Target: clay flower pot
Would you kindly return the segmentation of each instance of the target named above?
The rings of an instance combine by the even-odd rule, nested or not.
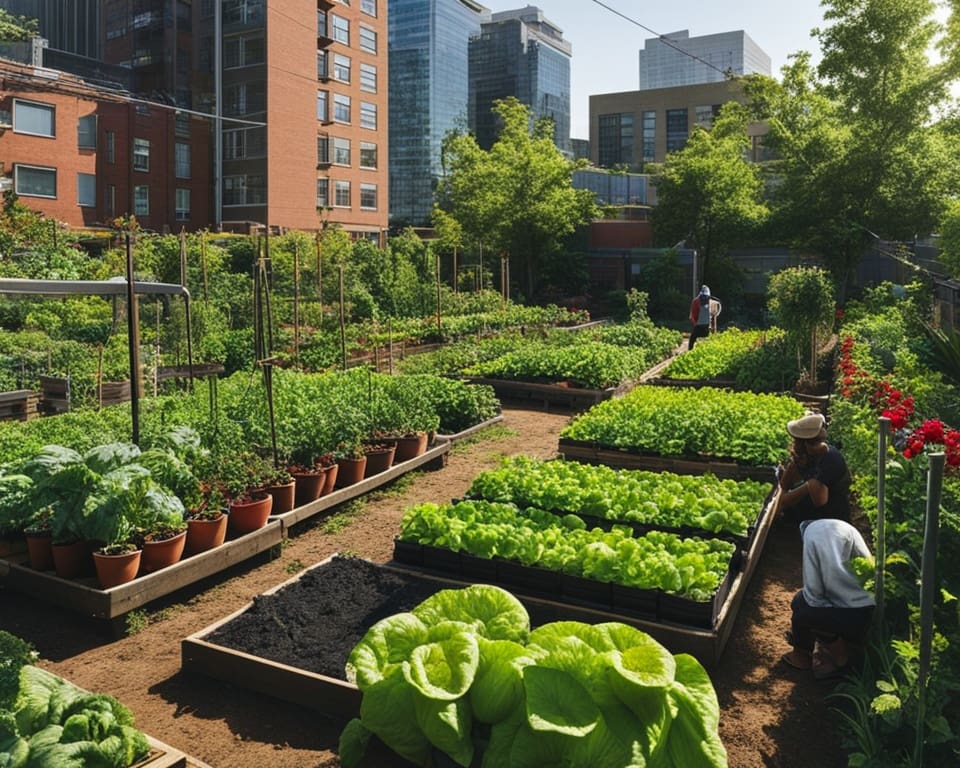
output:
[[[68,543],[53,543],[52,548],[52,557],[55,571],[58,578],[71,579],[90,574],[93,569],[90,546],[84,540]]]
[[[141,572],[146,573],[151,573],[179,562],[185,549],[187,531],[185,530],[170,538],[144,541],[141,562]]]
[[[337,481],[339,470],[339,465],[335,463],[325,467],[325,477],[324,486],[321,495],[326,495],[333,492]]]
[[[98,581],[102,589],[108,589],[131,581],[136,578],[141,564],[142,549],[119,554],[104,554],[100,552],[93,552],[93,559]]]
[[[273,498],[272,510],[271,514],[281,514],[291,511],[296,506],[295,501],[297,483],[296,478],[287,483],[278,485],[266,486],[265,491],[270,494]]]
[[[30,567],[35,570],[40,571],[48,571],[54,569],[54,565],[52,547],[52,538],[50,532],[46,531],[47,532],[27,533],[25,537]]]
[[[325,478],[325,473],[322,471],[309,471],[311,472],[295,473],[294,476],[296,485],[295,490],[294,507],[299,507],[309,503],[320,497],[324,488]],[[277,501],[275,497],[274,506],[277,507]]]
[[[367,451],[366,456],[367,460],[364,475],[364,477],[369,477],[383,472],[392,467],[394,460],[396,449],[396,443],[383,447],[379,447]]]
[[[396,439],[396,450],[394,458],[394,463],[400,463],[414,458],[421,455],[426,451],[428,444],[428,436],[425,430],[414,434],[401,436]]]
[[[231,502],[228,517],[228,527],[230,531],[239,534],[249,533],[265,526],[272,510],[273,498],[270,494],[264,492],[262,496],[246,502]]]
[[[207,551],[223,544],[227,529],[227,516],[224,512],[214,519],[200,518],[187,519],[186,541],[184,551],[184,556],[190,556]]]
[[[346,487],[360,482],[364,477],[368,457],[365,455],[358,458],[342,458],[337,462],[339,467],[335,481],[335,487]]]

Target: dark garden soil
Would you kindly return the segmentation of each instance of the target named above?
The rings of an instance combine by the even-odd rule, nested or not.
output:
[[[31,641],[40,653],[41,665],[85,688],[113,694],[131,708],[139,728],[215,768],[338,768],[336,750],[342,722],[320,716],[316,712],[233,685],[180,671],[180,641],[253,602],[268,622],[256,630],[287,662],[341,678],[345,651],[337,658],[326,650],[327,638],[304,630],[325,630],[357,607],[367,583],[351,577],[322,605],[287,613],[267,609],[268,601],[257,596],[336,553],[356,555],[376,563],[390,562],[403,509],[424,501],[443,502],[463,495],[478,472],[496,465],[503,456],[521,453],[542,458],[555,457],[559,432],[569,419],[565,415],[506,408],[503,424],[488,431],[486,438],[454,448],[444,469],[421,472],[360,504],[338,508],[328,517],[299,524],[273,557],[244,563],[129,616],[130,634],[113,640],[102,625],[31,597],[0,588],[0,627]],[[721,705],[720,733],[732,768],[841,768],[846,765],[834,727],[837,718],[827,697],[834,685],[779,665],[779,658],[787,649],[784,635],[789,625],[789,603],[800,582],[799,540],[795,530],[777,523],[771,532],[721,660],[711,674]],[[405,607],[405,603],[381,607],[386,614]],[[419,603],[423,595],[408,594],[404,600]]]

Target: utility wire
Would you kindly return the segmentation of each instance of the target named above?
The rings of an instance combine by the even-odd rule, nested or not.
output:
[[[593,0],[594,3],[627,21],[657,37],[657,39],[665,45],[723,75],[729,76],[729,70],[724,70],[686,50],[668,37],[664,35],[660,34],[632,18],[606,4],[600,0]]]

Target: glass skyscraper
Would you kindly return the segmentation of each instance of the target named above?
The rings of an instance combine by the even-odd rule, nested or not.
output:
[[[434,191],[441,172],[441,146],[444,136],[454,128],[466,130],[468,93],[468,40],[480,32],[481,19],[489,17],[489,10],[472,0],[389,0],[388,28],[389,50],[389,201],[391,225],[428,225],[431,217]]]
[[[489,149],[497,138],[499,127],[496,116],[491,112],[494,101],[512,96],[529,106],[534,118],[551,117],[555,124],[554,142],[560,150],[570,154],[570,76],[571,44],[563,39],[561,30],[544,18],[542,11],[533,5],[522,9],[496,13],[483,25],[479,36],[470,42],[470,126],[482,148]]]
[[[724,81],[726,71],[739,76],[755,73],[767,75],[771,74],[771,59],[744,31],[740,30],[695,37],[691,37],[686,29],[646,40],[644,49],[639,52],[639,90],[647,90]]]

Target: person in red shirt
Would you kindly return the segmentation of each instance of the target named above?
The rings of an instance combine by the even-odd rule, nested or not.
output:
[[[722,309],[722,303],[717,299],[712,297],[708,286],[703,285],[699,293],[692,301],[690,307],[690,320],[693,326],[688,343],[688,350],[692,349],[697,339],[705,337],[711,332],[715,332],[717,328],[717,319]]]

